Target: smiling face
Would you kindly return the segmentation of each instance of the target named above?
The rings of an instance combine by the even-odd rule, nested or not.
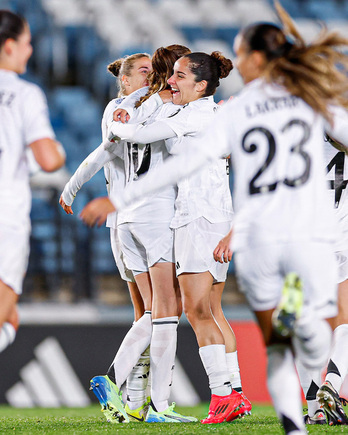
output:
[[[136,90],[148,85],[147,76],[152,69],[151,59],[147,57],[143,57],[134,61],[133,67],[129,76],[124,75],[122,79],[125,85],[127,94],[128,95]]]
[[[206,88],[206,81],[196,82],[195,80],[195,76],[190,69],[188,65],[190,60],[184,57],[179,59],[175,62],[173,75],[169,78],[168,83],[171,87],[173,96],[172,99],[174,104],[180,105],[184,105],[190,102],[197,100],[203,96]]]

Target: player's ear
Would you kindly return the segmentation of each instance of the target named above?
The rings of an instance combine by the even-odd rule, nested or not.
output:
[[[126,75],[122,75],[121,80],[125,86],[129,86],[129,81],[127,76]]]
[[[4,52],[8,55],[10,55],[12,53],[13,47],[16,41],[12,38],[7,38],[3,46]]]
[[[204,92],[206,90],[207,86],[207,81],[205,80],[201,80],[201,81],[196,83],[196,88],[198,91],[199,92]]]
[[[258,51],[252,51],[251,55],[253,60],[253,62],[256,68],[262,71],[264,68],[267,62],[265,56],[262,52]]]

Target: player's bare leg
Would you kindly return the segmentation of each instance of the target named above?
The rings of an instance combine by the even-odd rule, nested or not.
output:
[[[136,321],[140,319],[144,313],[145,310],[144,305],[144,301],[137,285],[135,282],[127,282],[127,284],[129,291],[134,311],[134,320]]]
[[[211,400],[208,417],[202,420],[202,423],[209,424],[221,423],[225,421],[231,421],[242,414],[241,407],[244,402],[240,394],[232,390],[227,367],[224,336],[212,313],[210,302],[211,289],[213,284],[213,278],[209,271],[201,273],[184,273],[179,276],[179,280],[183,301],[183,307],[185,314],[195,333],[199,347],[199,353],[209,380],[209,384],[211,391]]]
[[[4,282],[0,280],[0,317],[1,321],[0,325],[0,352],[6,349],[14,341],[19,324],[17,305],[18,295],[8,286]]]
[[[230,377],[231,384],[233,389],[243,395],[242,396],[244,401],[244,415],[251,414],[252,405],[251,404],[244,394],[242,390],[241,378],[237,353],[237,344],[235,335],[229,323],[225,317],[222,307],[222,296],[225,285],[225,282],[219,282],[212,285],[210,297],[210,302],[212,313],[220,328],[223,334],[225,342],[226,358],[227,365]]]
[[[13,311],[18,300],[18,295],[7,285],[0,279],[0,327],[2,327],[3,323],[9,320],[10,316],[13,315]]]

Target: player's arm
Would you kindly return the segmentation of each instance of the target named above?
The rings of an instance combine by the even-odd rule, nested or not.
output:
[[[233,227],[232,227],[228,234],[223,238],[220,241],[215,249],[213,253],[215,261],[222,263],[224,262],[226,263],[230,261],[231,261],[233,252],[232,253],[231,244],[233,233]]]
[[[124,101],[114,113],[114,118],[115,122],[120,121],[123,123],[128,122],[137,124],[145,121],[159,108],[166,103],[172,102],[172,94],[170,90],[164,90],[160,92],[153,94],[138,107],[137,108],[123,105]],[[128,97],[124,100],[126,101]]]
[[[113,118],[116,122],[120,121],[124,123],[129,121],[130,117],[133,117],[133,112],[136,111],[135,104],[144,96],[145,96],[148,91],[149,87],[144,87],[135,91],[126,97],[113,113]],[[141,112],[137,115],[140,116]],[[144,117],[143,121],[146,119]],[[142,122],[141,120],[137,122]]]
[[[107,214],[117,210],[121,210],[144,196],[160,190],[166,186],[175,184],[183,178],[189,176],[212,162],[216,162],[221,156],[230,154],[229,143],[234,140],[233,131],[228,127],[231,125],[229,113],[227,111],[226,116],[218,116],[207,130],[207,136],[198,140],[192,140],[189,147],[185,148],[183,152],[175,156],[170,157],[160,166],[153,171],[147,173],[138,178],[137,183],[131,183],[121,193],[110,195],[110,200],[107,198],[99,198],[89,203],[83,210],[80,215],[81,218],[87,225],[92,226],[96,224],[100,225],[105,221]]]
[[[110,126],[109,131],[109,138],[117,141],[122,140],[130,141],[134,143],[143,144],[152,143],[157,141],[175,137],[176,133],[166,123],[162,121],[158,121],[148,125],[137,124],[125,124],[119,123],[114,121]]]
[[[114,159],[115,155],[107,150],[104,149],[105,141],[98,148],[88,155],[86,159],[82,162],[68,182],[65,186],[60,198],[59,203],[67,214],[73,214],[71,207],[77,193],[85,183],[91,179],[106,163]]]
[[[51,138],[43,138],[34,141],[29,145],[33,153],[34,157],[36,161],[43,170],[47,172],[51,172],[55,171],[61,167],[65,164],[66,155],[64,150],[61,144],[57,141]]]

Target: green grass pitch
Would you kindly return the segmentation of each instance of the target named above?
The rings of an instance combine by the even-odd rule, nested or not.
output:
[[[28,435],[43,434],[47,435],[60,434],[70,435],[91,433],[96,434],[138,434],[153,435],[158,434],[175,435],[214,434],[280,435],[284,433],[272,407],[265,405],[254,405],[252,415],[232,422],[215,425],[203,425],[199,423],[176,424],[156,423],[143,423],[113,424],[107,423],[101,412],[99,404],[84,408],[71,408],[49,409],[38,408],[28,409],[15,409],[8,406],[0,406],[0,434],[23,434]],[[339,426],[331,427],[326,426],[307,426],[309,434],[336,434],[348,433],[348,426]],[[202,418],[207,415],[208,404],[202,404],[193,408],[175,408],[181,413]]]

